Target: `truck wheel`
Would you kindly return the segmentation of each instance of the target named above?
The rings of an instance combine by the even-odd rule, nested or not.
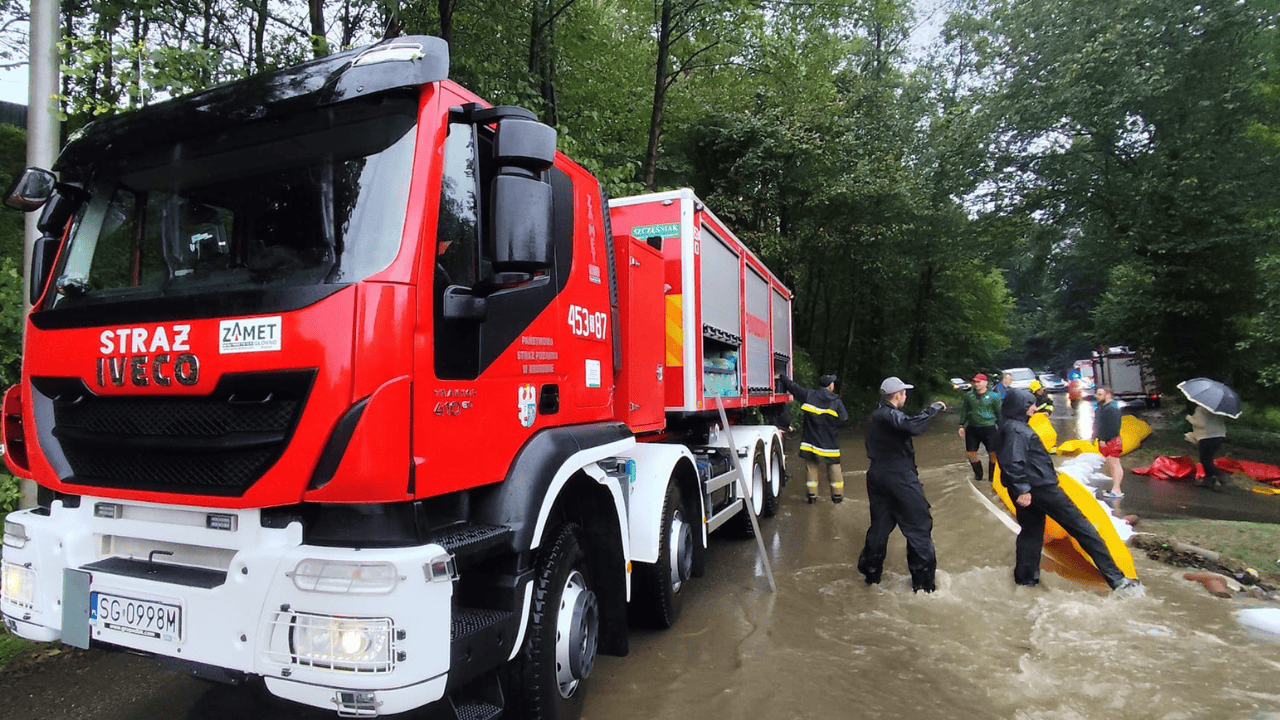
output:
[[[763,450],[757,449],[754,459],[749,468],[743,468],[747,475],[748,488],[751,494],[751,504],[757,516],[761,516],[763,512],[766,492],[766,476]],[[745,538],[751,538],[755,537],[754,527],[747,511],[740,512],[729,521],[733,534]]]
[[[638,620],[646,625],[661,629],[671,628],[678,619],[683,602],[684,588],[692,573],[693,557],[695,539],[692,526],[687,520],[680,493],[674,484],[668,486],[663,510],[658,563],[638,563],[636,570],[636,590],[633,602]]]
[[[599,634],[599,610],[597,598],[591,588],[589,569],[578,536],[578,526],[570,524],[560,527],[538,561],[532,609],[524,643],[511,668],[511,704],[519,717],[541,720],[573,720],[581,714],[585,685],[595,660]]]
[[[777,511],[783,486],[784,474],[782,455],[778,449],[774,448],[771,455],[766,485],[762,517],[773,517]]]

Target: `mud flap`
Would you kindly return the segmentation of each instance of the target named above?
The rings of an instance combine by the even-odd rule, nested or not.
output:
[[[77,648],[88,649],[90,642],[90,627],[89,623],[90,607],[90,573],[68,568],[63,570],[62,611],[62,642]]]

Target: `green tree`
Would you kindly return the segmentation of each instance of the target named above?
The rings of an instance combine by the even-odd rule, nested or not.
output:
[[[1054,252],[1068,258],[1057,263],[1062,317],[1090,317],[1092,341],[1135,346],[1152,354],[1158,371],[1169,380],[1195,374],[1226,375],[1249,364],[1232,360],[1231,350],[1242,340],[1242,322],[1256,304],[1255,257],[1265,238],[1248,220],[1254,209],[1276,204],[1275,154],[1247,136],[1246,130],[1263,109],[1251,90],[1257,78],[1259,33],[1271,33],[1265,13],[1252,3],[1192,5],[1164,0],[1070,1],[1049,5],[1022,0],[1008,0],[994,6],[1000,41],[992,46],[989,86],[997,88],[988,105],[1001,172],[993,185],[1003,207],[1056,225],[1065,235]]]

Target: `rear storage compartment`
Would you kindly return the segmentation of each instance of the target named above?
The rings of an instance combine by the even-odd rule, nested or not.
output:
[[[615,245],[619,250],[620,287],[633,289],[621,302],[622,325],[631,336],[659,338],[663,350],[660,370],[654,374],[646,367],[634,370],[637,381],[620,388],[621,407],[646,407],[639,379],[660,375],[666,412],[697,412],[714,409],[718,399],[729,409],[786,402],[788,396],[777,392],[772,378],[791,372],[791,293],[689,189],[614,200],[610,204]],[[661,292],[639,292],[627,279],[634,273],[646,273],[644,257],[661,259]]]

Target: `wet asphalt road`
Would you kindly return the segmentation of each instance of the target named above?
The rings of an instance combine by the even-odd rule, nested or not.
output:
[[[583,714],[587,720],[670,718],[830,718],[1065,719],[1206,718],[1280,720],[1280,638],[1260,638],[1241,629],[1230,613],[1251,603],[1248,599],[1219,600],[1181,577],[1183,571],[1135,557],[1147,594],[1134,600],[1110,597],[1047,574],[1039,589],[1014,588],[1011,579],[1013,536],[973,483],[950,412],[916,443],[921,478],[933,508],[939,563],[939,592],[929,596],[911,594],[900,534],[893,534],[884,583],[866,587],[853,567],[868,523],[861,438],[855,428],[844,433],[846,502],[805,505],[802,481],[787,486],[777,517],[764,523],[764,541],[779,591],[770,592],[755,542],[714,538],[707,574],[690,585],[681,622],[668,632],[634,631],[629,658],[599,658]],[[213,685],[162,669],[151,660],[94,651],[52,661],[22,677],[2,676],[0,718],[93,718],[97,720],[252,718],[334,718],[335,714],[283,703],[259,689]],[[1125,480],[1127,512],[1218,512],[1216,494],[1130,475]],[[1250,497],[1270,518],[1280,514],[1280,498]],[[793,452],[787,459],[794,474],[802,468]]]
[[[1122,486],[1123,498],[1108,503],[1124,514],[1135,514],[1142,518],[1198,518],[1273,523],[1280,523],[1280,496],[1262,496],[1248,491],[1254,481],[1243,475],[1225,476],[1231,487],[1220,492],[1197,487],[1189,481],[1157,480],[1131,472],[1138,466],[1131,458],[1122,458],[1122,466],[1126,471]],[[1076,437],[1085,436],[1092,430],[1092,403],[1082,404],[1079,415],[1068,406],[1065,395],[1059,395],[1052,418],[1060,442]],[[1156,428],[1174,418],[1167,410],[1128,410],[1125,414],[1131,414]],[[1198,459],[1195,446],[1188,443],[1183,453]],[[1229,438],[1220,455],[1230,455],[1233,451]]]

